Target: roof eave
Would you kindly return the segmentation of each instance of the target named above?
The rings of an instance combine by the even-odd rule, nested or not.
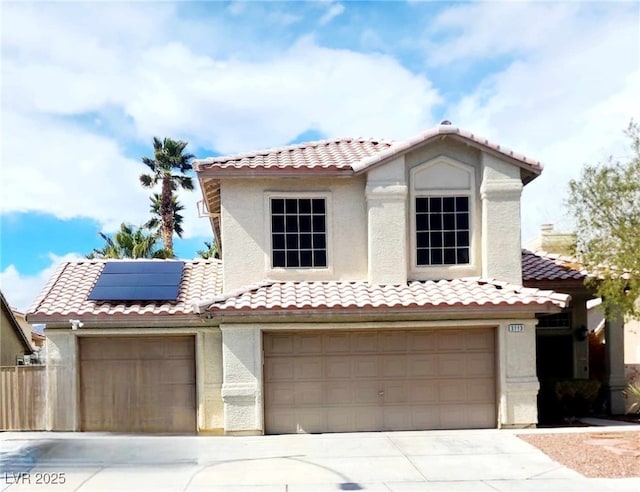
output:
[[[269,318],[276,318],[327,317],[327,315],[339,317],[372,317],[389,316],[393,317],[418,316],[423,317],[432,315],[439,317],[446,316],[452,318],[475,318],[481,315],[495,315],[502,318],[525,313],[533,314],[538,313],[550,314],[559,312],[569,304],[569,295],[566,301],[550,301],[540,304],[536,303],[528,304],[512,304],[504,303],[480,306],[467,305],[418,307],[388,308],[384,307],[324,308],[286,308],[270,309],[260,308],[217,310],[209,308],[202,316],[212,320],[235,319],[249,315],[254,322],[254,317]]]
[[[542,165],[538,162],[537,167],[533,164],[522,160],[499,151],[458,133],[452,131],[433,134],[426,138],[413,141],[406,145],[398,145],[394,150],[393,146],[377,155],[362,160],[354,166],[354,175],[361,174],[414,150],[435,140],[443,140],[449,137],[455,139],[475,148],[518,166],[522,169],[521,176],[522,183],[526,185],[541,174],[542,170]]]

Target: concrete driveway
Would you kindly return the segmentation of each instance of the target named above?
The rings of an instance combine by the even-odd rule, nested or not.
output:
[[[640,490],[640,479],[589,479],[553,461],[535,448],[516,437],[515,432],[503,430],[406,432],[242,437],[140,436],[86,433],[0,433],[0,490],[19,491],[218,491],[325,491],[356,490],[379,491],[579,491]]]

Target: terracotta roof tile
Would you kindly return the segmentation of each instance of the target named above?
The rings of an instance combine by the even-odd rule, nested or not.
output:
[[[479,278],[432,281],[415,281],[400,285],[374,285],[364,282],[265,282],[216,297],[203,307],[211,314],[220,314],[228,312],[302,310],[312,311],[317,310],[343,309],[414,308],[431,309],[470,306],[479,307],[502,306],[541,306],[553,305],[564,308],[570,296],[549,291],[522,287]]]
[[[522,271],[523,281],[546,281],[569,280],[585,280],[588,275],[587,271],[583,269],[579,262],[574,258],[567,256],[540,251],[532,252],[528,250],[522,250]]]
[[[344,171],[361,172],[369,167],[380,163],[426,142],[448,135],[465,141],[515,160],[523,167],[536,174],[541,172],[542,166],[539,162],[470,132],[451,125],[439,125],[412,138],[397,142],[359,138],[346,138],[318,141],[227,156],[212,157],[194,161],[194,166],[197,172],[212,171],[220,172],[238,170],[259,170],[272,172],[309,170],[324,171]]]
[[[198,171],[206,169],[276,169],[319,169],[352,170],[352,165],[367,157],[372,156],[390,147],[391,143],[372,139],[352,138],[337,139],[312,142],[257,151],[227,156],[211,157],[193,162]]]
[[[218,260],[201,260],[185,261],[184,269],[177,302],[151,302],[147,301],[129,302],[111,302],[89,301],[88,297],[107,261],[136,261],[134,260],[81,260],[61,264],[41,293],[31,306],[27,313],[30,322],[45,322],[49,319],[65,317],[102,316],[125,315],[153,316],[190,314],[194,312],[194,305],[205,299],[214,297],[222,292],[222,263]],[[153,260],[157,261],[171,261],[169,260]]]

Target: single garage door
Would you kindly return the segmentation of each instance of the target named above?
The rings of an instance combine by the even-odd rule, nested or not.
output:
[[[402,331],[264,333],[265,432],[270,434],[366,431],[474,428],[491,428],[496,426],[495,353],[494,329],[476,328]]]
[[[135,432],[162,433],[194,433],[196,428],[194,337],[135,337],[79,338],[80,370],[81,429],[85,431]]]

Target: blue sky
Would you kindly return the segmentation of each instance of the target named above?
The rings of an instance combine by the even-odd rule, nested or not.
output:
[[[80,257],[102,244],[98,232],[112,233],[122,221],[141,224],[148,218],[148,191],[140,188],[141,156],[151,155],[152,136],[187,139],[190,151],[200,157],[253,150],[309,139],[344,136],[408,138],[447,118],[457,125],[543,161],[546,171],[523,192],[523,240],[534,237],[542,223],[551,222],[564,229],[572,226],[561,205],[570,179],[578,176],[583,163],[602,161],[609,155],[625,157],[623,130],[631,118],[640,116],[640,5],[636,2],[525,2],[457,3],[435,2],[104,2],[36,3],[2,2],[2,68],[0,286],[11,303],[22,310],[28,307],[60,261]],[[196,217],[199,190],[179,195],[186,208],[185,239],[175,241],[179,256],[190,259],[211,235],[209,220]]]

